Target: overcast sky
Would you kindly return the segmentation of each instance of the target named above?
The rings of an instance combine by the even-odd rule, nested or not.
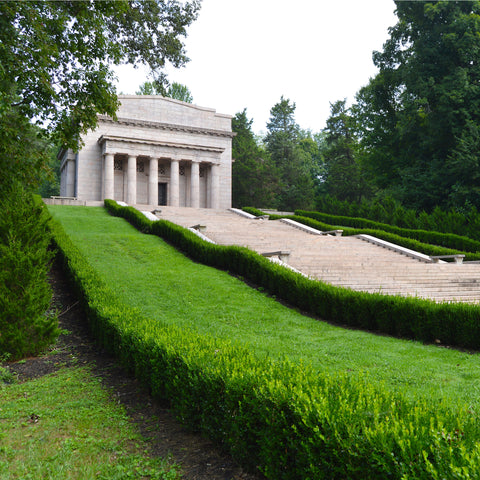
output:
[[[187,85],[193,95],[194,103],[232,116],[246,108],[248,117],[254,120],[253,128],[256,133],[265,132],[270,110],[283,96],[296,103],[295,121],[303,128],[318,132],[323,129],[330,112],[330,102],[346,98],[349,103],[353,101],[355,93],[377,72],[372,61],[372,51],[381,49],[388,36],[388,28],[396,23],[393,0],[269,0],[203,0],[199,18],[190,26],[185,44],[190,61],[185,68],[168,70],[170,80]],[[118,89],[124,93],[134,93],[146,79],[146,71],[120,67]]]

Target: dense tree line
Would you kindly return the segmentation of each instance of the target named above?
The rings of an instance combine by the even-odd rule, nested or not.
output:
[[[301,129],[294,117],[296,105],[282,96],[279,102],[272,107],[266,135],[262,138],[257,138],[252,130],[253,120],[247,118],[246,109],[235,115],[231,127],[237,135],[233,138],[232,199],[234,207],[253,206],[283,210],[293,210],[297,208],[314,208],[315,195],[322,169],[322,162],[320,150],[321,138]]]
[[[480,203],[480,1],[449,1],[443,0],[415,2],[395,1],[398,23],[390,29],[390,36],[380,52],[373,52],[373,61],[379,72],[357,94],[353,105],[347,107],[345,99],[331,103],[331,114],[323,131],[316,135],[307,135],[317,143],[315,153],[302,147],[302,133],[293,121],[294,105],[283,99],[272,109],[267,135],[263,141],[263,162],[269,154],[278,172],[279,183],[275,188],[276,194],[269,206],[288,208],[312,202],[312,189],[315,203],[319,205],[323,196],[327,194],[339,200],[357,203],[391,198],[406,208],[429,212],[439,207],[445,210],[453,209],[458,212],[469,212]],[[248,204],[262,206],[252,195]],[[309,182],[302,174],[307,171],[311,173]],[[241,169],[238,164],[233,171]]]

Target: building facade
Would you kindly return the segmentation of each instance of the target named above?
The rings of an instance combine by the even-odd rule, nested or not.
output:
[[[223,209],[231,207],[231,147],[232,141],[231,116],[219,114],[214,110],[158,96],[119,95],[120,104],[116,121],[106,116],[99,116],[98,127],[81,138],[84,144],[78,153],[65,149],[60,152],[61,162],[61,197],[70,197],[83,201],[100,201],[107,198],[126,202],[130,205],[164,205],[203,208]]]

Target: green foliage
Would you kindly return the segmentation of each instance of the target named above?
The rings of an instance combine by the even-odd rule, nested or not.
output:
[[[342,202],[330,196],[322,196],[317,199],[317,210],[324,213],[349,217],[361,217],[377,222],[414,230],[428,230],[465,236],[473,240],[480,240],[480,216],[476,208],[472,206],[463,213],[455,210],[443,210],[437,206],[429,215],[425,211],[419,212],[402,206],[390,197],[374,201],[358,203],[352,202]]]
[[[46,224],[47,214],[41,206],[33,202],[32,197],[15,185],[0,201],[0,209],[3,213],[0,217],[0,352],[10,354],[12,359],[38,354],[55,341],[60,333],[56,315],[48,310],[52,295],[47,276],[52,253],[47,250],[51,239]]]
[[[407,206],[429,211],[438,205],[444,207],[463,207],[466,202],[477,203],[479,198],[476,180],[479,174],[477,157],[480,91],[480,66],[477,60],[480,43],[480,1],[457,1],[411,2],[396,1],[397,24],[390,31],[390,37],[384,45],[382,52],[374,52],[373,59],[379,73],[357,94],[357,104],[354,109],[360,131],[368,172],[378,188],[387,192]]]
[[[187,86],[174,82],[170,85],[167,88],[164,83],[146,81],[141,85],[135,95],[159,95],[170,98],[182,101],[188,103],[193,103],[193,97],[190,91]]]
[[[125,63],[143,63],[149,65],[159,83],[165,77],[159,71],[169,61],[177,68],[187,61],[182,43],[178,38],[186,35],[186,27],[196,18],[199,5],[196,1],[179,3],[158,0],[146,2],[106,1],[95,3],[86,1],[66,2],[26,2],[6,1],[0,3],[0,102],[12,108],[16,106],[23,118],[49,122],[50,129],[55,131],[61,143],[77,149],[78,134],[96,126],[98,112],[114,116],[117,108],[117,100],[110,66]]]
[[[325,146],[322,153],[325,161],[326,169],[324,180],[325,184],[324,187],[327,193],[341,200],[358,201],[369,193],[365,182],[362,177],[361,170],[357,156],[358,144],[354,131],[353,120],[346,106],[346,100],[331,103],[331,115],[327,120],[327,125],[324,131]]]
[[[232,157],[234,161],[232,165],[232,205],[237,208],[253,203],[260,206],[275,208],[278,203],[276,196],[278,185],[277,169],[271,160],[270,156],[263,148],[259,147],[251,128],[253,120],[249,120],[245,109],[236,114],[232,121],[232,129],[236,134],[232,141]]]
[[[28,120],[23,117],[18,107],[11,108],[6,104],[0,91],[0,198],[6,196],[13,184],[19,184],[30,190],[34,190],[38,184],[48,173],[48,165],[51,160],[51,147],[44,131],[30,124]]]
[[[181,419],[229,449],[237,460],[252,470],[258,469],[270,479],[327,478],[475,478],[480,466],[479,428],[475,413],[467,408],[451,409],[442,402],[433,404],[427,401],[410,402],[400,393],[392,394],[358,376],[323,374],[306,365],[257,358],[244,348],[189,330],[150,321],[135,310],[122,303],[104,284],[57,224],[52,224],[55,238],[69,271],[83,297],[92,327],[101,345],[116,354],[148,385],[156,396],[169,400]],[[448,305],[437,306],[431,303],[354,293],[332,288],[329,293],[339,295],[336,313],[342,315],[341,306],[353,300],[362,311],[367,305],[362,299],[384,302],[370,307],[379,314],[381,307],[394,307],[399,323],[408,310],[414,309],[419,316],[412,328],[430,330],[432,317],[425,317],[425,310],[441,308],[445,329],[459,318]],[[299,289],[309,289],[304,299],[326,304],[332,303],[324,289],[314,287],[320,283],[304,280]],[[245,249],[224,248],[229,252],[230,264],[240,263]],[[181,239],[181,230],[170,229],[167,221],[151,224],[172,232],[171,236]],[[296,287],[289,280],[290,273],[275,267],[278,277],[285,275],[285,291]],[[461,305],[463,315],[474,311],[474,307]],[[196,241],[184,231],[185,245]],[[249,260],[255,262],[259,256],[249,252]],[[111,210],[121,213],[114,204],[106,202]],[[208,255],[208,248],[217,248],[211,245],[200,252]],[[217,249],[220,258],[223,249]],[[322,292],[322,297],[312,298]]]
[[[314,193],[314,185],[311,165],[312,159],[308,152],[301,147],[300,141],[300,127],[295,123],[294,114],[296,106],[282,96],[280,101],[270,110],[270,120],[267,124],[268,132],[264,139],[267,151],[270,155],[279,175],[278,208],[282,210],[292,210],[296,208],[308,208],[307,205],[313,205]]]

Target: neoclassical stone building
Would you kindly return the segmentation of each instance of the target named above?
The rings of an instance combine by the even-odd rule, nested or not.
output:
[[[84,145],[78,153],[65,149],[60,152],[61,162],[61,197],[73,197],[82,201],[100,201],[107,198],[123,201],[130,205],[136,204],[182,206],[201,208],[225,209],[231,207],[231,145],[232,141],[231,116],[217,113],[213,110],[158,96],[120,95],[120,104],[116,122],[106,116],[99,116],[98,128],[82,137]]]

